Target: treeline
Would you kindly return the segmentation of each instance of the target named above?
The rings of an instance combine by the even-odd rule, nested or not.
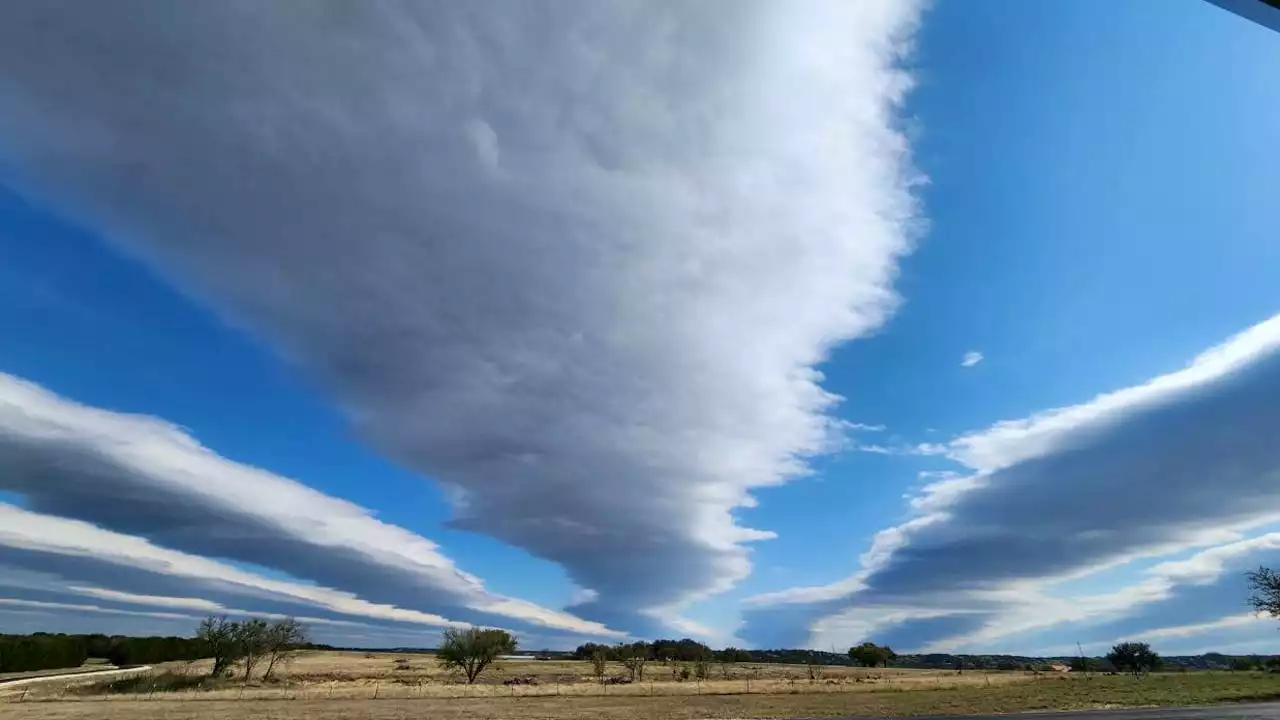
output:
[[[104,659],[116,666],[140,665],[179,660],[194,660],[205,657],[206,647],[200,642],[191,638],[106,636],[101,634],[81,635],[35,633],[31,635],[0,635],[0,672],[18,672],[77,667],[90,658]]]
[[[1112,657],[1040,657],[994,654],[983,655],[938,653],[898,655],[889,648],[866,643],[851,648],[845,653],[800,649],[741,649],[732,647],[716,650],[700,642],[686,638],[679,640],[663,640],[611,645],[588,643],[579,646],[569,655],[572,659],[589,661],[598,657],[624,663],[639,656],[655,661],[690,663],[708,662],[846,666],[882,666],[915,669],[1030,671],[1051,671],[1058,668],[1101,673],[1122,672],[1126,669],[1117,666]],[[1228,656],[1217,652],[1194,656],[1171,656],[1160,658],[1160,665],[1165,669],[1208,670],[1266,670],[1280,672],[1280,657],[1254,656]]]
[[[599,656],[614,661],[619,661],[637,654],[652,660],[691,662],[714,660],[715,652],[711,647],[688,638],[678,640],[661,639],[650,642],[639,642],[627,644],[607,645],[595,643],[588,643],[578,646],[572,653],[573,658],[579,660],[590,660]]]
[[[847,654],[800,649],[775,649],[753,650],[730,647],[719,650],[689,638],[676,640],[661,639],[650,642],[611,645],[588,643],[578,646],[570,655],[575,660],[589,660],[601,656],[610,661],[622,661],[641,654],[648,659],[663,662],[785,663],[790,664],[851,665],[859,664]]]
[[[49,635],[43,632],[28,636],[0,635],[0,672],[19,672],[81,666],[87,658],[87,644],[84,636]]]
[[[224,657],[232,653],[238,661],[247,656],[251,667],[255,655],[279,656],[284,648],[291,650],[330,649],[327,645],[309,643],[304,626],[291,619],[270,623],[252,619],[238,624],[219,619],[223,628],[235,632],[234,642],[205,632],[210,619],[199,627],[196,637],[150,636],[146,637],[112,636],[101,634],[59,634],[39,632],[28,635],[0,635],[0,672],[5,673],[80,667],[90,658],[105,660],[114,666],[123,667]],[[216,649],[210,640],[219,644]]]

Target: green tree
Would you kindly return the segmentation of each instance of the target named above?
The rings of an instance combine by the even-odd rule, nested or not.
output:
[[[1253,656],[1242,656],[1230,659],[1230,669],[1233,671],[1252,671],[1260,668],[1262,664],[1260,658]]]
[[[1079,672],[1083,673],[1092,672],[1096,672],[1099,670],[1098,663],[1092,658],[1081,656],[1070,658],[1068,665],[1072,672]]]
[[[881,665],[887,667],[889,662],[897,658],[897,654],[890,648],[886,646],[882,647],[870,642],[865,642],[857,646],[851,647],[848,652],[849,657],[855,662],[865,667],[875,667]]]
[[[1123,642],[1113,646],[1112,650],[1107,656],[1107,660],[1111,662],[1118,670],[1128,672],[1136,676],[1149,672],[1157,668],[1160,662],[1158,654],[1153,651],[1147,643],[1137,642]]]
[[[506,631],[498,629],[471,628],[457,629],[451,628],[444,631],[442,644],[437,653],[438,662],[445,670],[459,670],[467,677],[467,684],[473,684],[484,669],[495,662],[501,655],[513,653],[517,646],[517,639]]]

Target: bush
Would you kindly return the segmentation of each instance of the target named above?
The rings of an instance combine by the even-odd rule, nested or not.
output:
[[[1117,669],[1128,672],[1136,676],[1150,672],[1158,668],[1160,661],[1158,654],[1153,651],[1147,643],[1137,642],[1122,642],[1114,646],[1106,659]]]
[[[474,628],[458,629],[451,628],[444,631],[442,644],[437,651],[437,659],[443,669],[464,672],[468,684],[473,684],[481,672],[495,661],[502,655],[513,653],[517,646],[517,639],[505,630]]]
[[[97,682],[92,684],[73,688],[73,693],[89,695],[132,694],[149,694],[155,692],[175,692],[212,687],[207,678],[196,676],[168,672],[155,675],[140,675]]]

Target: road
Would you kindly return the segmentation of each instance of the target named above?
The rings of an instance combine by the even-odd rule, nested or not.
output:
[[[134,668],[105,670],[100,671],[71,673],[56,675],[49,675],[3,681],[0,681],[0,691],[6,691],[18,687],[52,681],[63,680],[96,679],[118,675],[128,675],[141,673],[151,670],[152,666],[142,666]]]
[[[985,716],[940,716],[928,718],[919,718],[915,720],[1280,720],[1280,703],[1234,704],[1186,708],[1155,708],[1058,712],[1040,712]],[[842,720],[874,720],[867,718],[843,718]]]

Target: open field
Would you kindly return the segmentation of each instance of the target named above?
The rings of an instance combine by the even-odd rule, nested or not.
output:
[[[427,716],[440,720],[530,718],[550,720],[763,717],[854,715],[873,716],[980,714],[1034,710],[1205,704],[1219,702],[1280,699],[1280,677],[1274,674],[1213,672],[1155,674],[1148,677],[1044,675],[1016,672],[965,672],[824,668],[821,679],[810,682],[805,666],[735,665],[728,680],[717,666],[712,681],[672,681],[669,668],[652,662],[643,684],[600,686],[590,675],[589,663],[566,661],[514,661],[484,675],[480,684],[467,688],[439,670],[431,656],[397,654],[309,653],[293,662],[277,683],[222,682],[208,689],[150,693],[86,694],[71,681],[33,688],[23,702],[14,697],[3,698],[5,717],[53,720],[88,718],[271,718],[309,720]],[[537,685],[503,685],[505,679],[533,676]],[[204,671],[200,663],[175,666],[194,674]]]
[[[1033,673],[967,672],[959,676],[952,671],[853,668],[838,666],[818,667],[811,681],[807,666],[774,664],[710,664],[708,679],[680,679],[680,672],[690,664],[649,662],[642,682],[601,685],[591,673],[590,663],[577,661],[505,661],[485,671],[476,685],[467,686],[458,675],[443,671],[431,655],[381,653],[307,652],[274,673],[273,682],[218,681],[204,687],[153,693],[169,697],[180,695],[203,699],[264,700],[434,698],[452,699],[512,697],[633,697],[756,694],[840,693],[976,686],[986,687],[1034,680]],[[83,697],[85,682],[75,678],[41,685],[29,692],[27,700]],[[210,661],[158,664],[153,672],[198,677],[209,673]],[[628,674],[620,663],[609,663],[606,675],[620,678]],[[532,684],[505,684],[512,679],[533,680]]]
[[[157,699],[30,702],[5,706],[4,717],[16,720],[76,720],[98,718],[112,720],[269,718],[273,720],[387,720],[425,716],[437,720],[632,720],[699,720],[713,718],[775,718],[831,716],[885,716],[985,714],[1038,710],[1198,704],[1280,698],[1280,683],[1272,676],[1224,673],[1211,675],[1160,675],[1138,680],[1125,677],[1104,677],[1091,680],[1059,678],[985,688],[981,686],[851,693],[726,695],[722,696],[503,697],[476,699],[378,699],[207,701]]]

